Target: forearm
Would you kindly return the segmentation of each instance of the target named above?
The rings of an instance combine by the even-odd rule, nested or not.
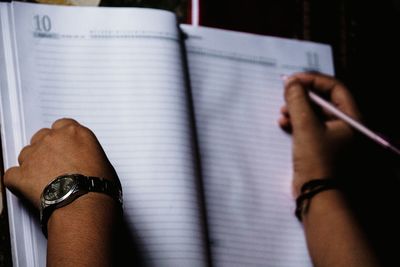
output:
[[[120,217],[118,204],[111,197],[98,193],[89,193],[77,199],[73,202],[66,206],[55,210],[48,221],[48,249],[47,266],[55,266],[59,267],[72,266],[112,266],[113,258],[114,239],[117,226]]]
[[[303,216],[303,222],[308,245],[311,257],[315,267],[340,266],[344,266],[348,267],[355,266],[361,266],[365,267],[372,266],[379,266],[376,256],[368,243],[351,211],[340,192],[336,190],[328,190],[315,195],[310,202],[309,208]]]

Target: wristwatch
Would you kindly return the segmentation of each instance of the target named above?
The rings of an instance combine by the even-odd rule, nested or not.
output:
[[[47,223],[53,211],[70,203],[86,193],[93,192],[103,193],[108,195],[114,199],[118,203],[122,211],[122,190],[120,184],[111,180],[97,177],[86,176],[81,174],[66,174],[57,177],[45,187],[40,199],[40,220],[43,233],[47,238]]]

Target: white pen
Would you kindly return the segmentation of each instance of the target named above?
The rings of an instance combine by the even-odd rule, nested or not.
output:
[[[315,93],[311,91],[307,91],[311,100],[322,108],[330,112],[338,118],[344,121],[364,135],[371,139],[377,143],[399,155],[400,155],[400,150],[396,146],[392,144],[387,140],[383,138],[376,133],[369,129],[365,126],[337,108],[332,104]],[[289,77],[285,75],[281,75],[282,79],[285,80]]]

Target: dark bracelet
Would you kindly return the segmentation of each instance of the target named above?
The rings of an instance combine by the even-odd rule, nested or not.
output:
[[[328,178],[324,178],[320,179],[314,179],[307,182],[301,187],[301,191],[300,195],[296,198],[296,207],[295,214],[299,221],[302,221],[302,216],[304,212],[306,212],[309,206],[311,198],[320,192],[327,190],[339,188],[339,184],[336,179]]]

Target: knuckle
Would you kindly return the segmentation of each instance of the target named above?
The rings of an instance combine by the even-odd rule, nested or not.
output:
[[[95,136],[93,132],[94,131],[92,131],[88,128],[84,126],[80,125],[79,129],[79,133],[84,136],[92,137]]]
[[[47,128],[43,128],[39,130],[36,134],[45,134],[49,132],[51,130]]]
[[[54,123],[72,124],[78,124],[76,120],[69,118],[62,118],[58,120]]]
[[[60,128],[71,124],[75,124],[79,125],[79,124],[76,120],[69,118],[62,118],[57,120],[52,124],[52,128]]]
[[[75,134],[79,132],[80,130],[80,126],[78,124],[74,123],[69,123],[68,125],[64,126],[65,131],[71,134]]]
[[[69,118],[64,118],[63,121],[64,123],[74,125],[80,125],[76,120]]]
[[[3,177],[3,181],[5,186],[10,187],[13,183],[13,177],[15,172],[17,172],[18,168],[19,167],[13,167],[9,168],[4,174]]]
[[[79,124],[70,124],[65,128],[67,132],[69,135],[78,137],[78,138],[86,140],[87,139],[91,139],[95,137],[94,133],[88,128]]]
[[[30,141],[31,145],[32,144],[40,140],[44,137],[50,133],[50,129],[46,128],[42,128],[44,129],[41,129],[33,135]]]
[[[19,165],[22,165],[24,157],[24,151],[26,151],[26,147],[24,148],[23,148],[18,157],[18,161]]]
[[[51,131],[45,136],[43,138],[43,143],[49,144],[60,143],[70,142],[73,140],[75,140],[93,138],[94,134],[91,130],[74,121],[71,121],[71,123],[67,122],[67,124],[62,126],[62,127]]]
[[[304,98],[305,94],[304,88],[299,84],[297,83],[288,86],[285,91],[285,97],[288,103]]]
[[[18,162],[21,166],[22,165],[30,153],[32,149],[32,146],[30,145],[28,145],[24,147],[21,151],[18,157]]]
[[[52,143],[54,139],[55,135],[55,133],[53,132],[49,132],[49,133],[45,135],[42,139],[42,142],[45,143]]]
[[[296,79],[293,79],[286,84],[284,94],[286,101],[288,101],[288,102],[294,99],[296,99],[303,96],[305,92],[305,90],[300,81]]]

